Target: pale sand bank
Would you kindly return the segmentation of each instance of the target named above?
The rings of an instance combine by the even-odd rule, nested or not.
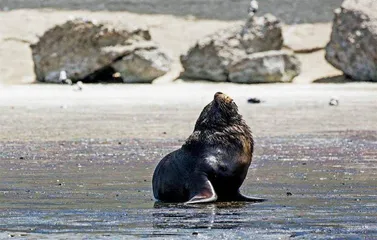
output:
[[[85,85],[83,92],[74,92],[70,86],[39,84],[4,87],[0,88],[0,141],[69,140],[95,138],[105,139],[132,138],[186,138],[192,131],[195,122],[199,114],[205,105],[211,101],[215,92],[221,91],[233,97],[256,136],[293,135],[303,133],[321,133],[329,131],[377,130],[377,100],[376,96],[377,85],[370,83],[327,84],[292,84],[248,85],[201,83],[176,83],[174,84],[128,85]],[[246,103],[249,97],[257,97],[266,102],[255,105]],[[328,103],[332,96],[336,96],[340,103],[338,107],[331,107]]]

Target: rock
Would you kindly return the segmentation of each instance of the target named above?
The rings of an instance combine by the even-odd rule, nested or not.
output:
[[[250,98],[246,101],[249,103],[254,104],[258,104],[262,102],[259,98]]]
[[[82,81],[78,81],[74,86],[73,84],[73,90],[76,91],[82,91],[84,87],[83,82]]]
[[[271,51],[256,53],[247,56],[239,60],[234,62],[229,68],[229,79],[231,82],[242,83],[261,83],[284,82],[291,82],[300,72],[300,67],[301,65],[299,61],[292,52],[284,50],[280,50],[278,51]]]
[[[139,80],[143,82],[147,81],[150,82],[154,79],[164,74],[169,68],[169,62],[165,61],[163,67],[160,67],[161,63],[160,59],[152,56],[164,55],[166,60],[167,58],[151,40],[151,37],[148,30],[138,28],[132,29],[117,28],[109,23],[98,23],[94,21],[79,19],[75,19],[54,27],[46,32],[40,39],[38,43],[31,45],[33,61],[35,66],[35,71],[38,81],[47,82],[59,82],[59,76],[63,70],[66,74],[66,78],[71,79],[74,83],[80,80],[93,81],[92,75],[99,75],[104,68],[106,71],[118,61],[123,62],[125,58],[134,59],[139,55],[149,60],[142,62],[142,66],[134,65],[132,69],[132,74],[131,78],[136,82]],[[146,69],[148,63],[152,69],[157,67],[158,71],[153,71],[148,68],[148,74],[136,75]],[[130,77],[125,75],[126,71],[123,71],[123,77]],[[142,61],[136,61],[137,64]],[[144,79],[146,75],[148,79]]]
[[[314,24],[303,24],[287,25],[283,26],[284,46],[292,50],[296,53],[310,53],[321,50],[325,48],[330,39],[331,31],[331,23],[316,23]]]
[[[377,1],[373,0],[345,0],[340,9],[336,9],[333,24],[331,39],[326,48],[326,60],[335,67],[341,70],[347,75],[355,80],[368,81],[377,81]]]
[[[329,105],[332,106],[338,106],[339,105],[339,101],[336,97],[332,97],[329,102]]]
[[[170,70],[171,60],[163,53],[157,49],[140,49],[124,57],[120,60],[115,62],[111,65],[115,71],[119,72],[122,78],[125,83],[151,83],[155,79],[163,75]]]
[[[196,45],[189,49],[187,54],[181,56],[181,62],[184,69],[181,78],[206,80],[223,82],[228,80],[228,68],[234,60],[245,57],[246,55],[258,52],[272,50],[280,50],[283,44],[282,31],[281,25],[278,19],[270,14],[263,17],[255,17],[251,18],[244,24],[237,25],[226,29],[221,30],[199,41]]]

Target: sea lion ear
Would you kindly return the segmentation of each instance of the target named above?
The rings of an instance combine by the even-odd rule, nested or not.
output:
[[[217,195],[210,181],[208,180],[207,180],[203,183],[204,185],[200,187],[199,186],[199,190],[189,201],[185,202],[185,204],[189,204],[206,203],[213,202],[217,200]]]

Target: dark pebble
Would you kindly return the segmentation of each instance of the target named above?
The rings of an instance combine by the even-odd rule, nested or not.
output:
[[[294,195],[290,192],[287,192],[286,194],[287,196],[291,196]]]
[[[199,233],[198,232],[194,232],[191,234],[197,236]]]
[[[289,237],[293,238],[305,235],[306,234],[308,233],[304,232],[294,232],[296,233],[291,233],[293,234]]]
[[[25,158],[23,157],[18,158],[22,160]]]
[[[333,99],[330,100],[329,105],[332,106],[338,106],[339,104],[339,100],[333,98]]]
[[[248,103],[257,104],[261,103],[261,100],[257,98],[249,98],[247,101]]]

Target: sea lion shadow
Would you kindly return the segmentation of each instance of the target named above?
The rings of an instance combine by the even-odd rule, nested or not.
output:
[[[231,229],[239,227],[240,216],[246,213],[245,209],[257,203],[249,202],[217,202],[202,204],[167,203],[156,201],[154,205],[155,211],[153,214],[153,227],[157,229]]]
[[[251,202],[241,201],[220,201],[209,203],[196,204],[176,203],[170,203],[166,202],[158,201],[155,202],[153,207],[156,209],[170,209],[174,208],[179,209],[197,209],[218,208],[220,209],[225,208],[233,209],[237,208],[241,208],[252,205],[259,204],[263,202],[268,201],[266,200],[262,201]]]

